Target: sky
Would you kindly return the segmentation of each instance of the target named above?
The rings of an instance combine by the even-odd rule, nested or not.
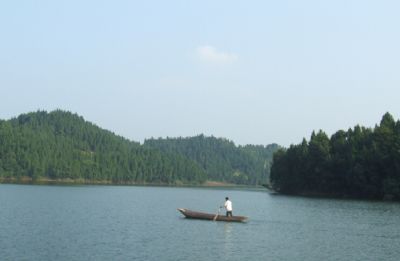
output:
[[[371,128],[379,123],[384,113],[390,112],[396,120],[400,117],[400,1],[350,0],[214,1],[207,0],[197,1],[71,0],[26,0],[0,1],[0,119],[8,119],[31,111],[60,109],[76,113],[99,126],[132,140],[141,142],[145,139],[163,137],[186,137],[201,134],[229,139],[240,145],[249,144],[265,145],[275,143],[285,146],[300,143],[303,138],[309,139],[312,131],[321,129],[330,135],[341,129],[346,130],[358,124]]]

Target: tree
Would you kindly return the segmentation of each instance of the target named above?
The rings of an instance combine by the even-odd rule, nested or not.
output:
[[[293,193],[298,194],[311,193],[377,199],[388,198],[400,200],[400,121],[395,122],[391,114],[387,113],[382,117],[380,124],[373,129],[356,126],[346,132],[341,129],[329,138],[322,130],[317,133],[313,132],[308,143],[304,140],[301,144],[291,146],[286,150],[280,150],[274,154],[273,163],[271,169],[271,181],[275,189],[284,193]]]

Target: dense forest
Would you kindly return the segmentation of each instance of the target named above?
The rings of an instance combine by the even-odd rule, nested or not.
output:
[[[209,164],[203,165],[189,154],[171,149],[162,149],[158,144],[163,144],[163,140],[159,139],[142,145],[136,142],[132,142],[109,131],[102,129],[79,116],[65,111],[57,110],[52,112],[41,111],[24,114],[9,120],[0,120],[0,182],[17,182],[25,180],[38,181],[42,180],[59,181],[86,182],[90,183],[105,182],[120,184],[201,184],[208,180],[233,182],[240,184],[256,184],[266,182],[259,179],[266,178],[269,172],[260,173],[260,163],[264,162],[266,168],[272,159],[272,151],[268,153],[264,151],[263,147],[249,146],[238,148],[231,142],[200,136],[192,139],[201,139],[200,143],[191,147],[192,152],[209,159],[213,157],[220,159],[225,159],[226,155],[242,155],[247,150],[248,166],[242,159],[239,167],[232,157],[221,165],[212,165],[212,170],[208,169]],[[226,143],[231,145],[225,150],[215,153],[212,148],[205,145],[212,140],[216,148]],[[207,147],[208,151],[200,151]],[[221,156],[217,153],[226,153]],[[237,176],[241,178],[231,178]]]
[[[115,135],[94,125],[75,114],[58,110],[50,113],[43,111],[25,114],[7,121],[0,121],[0,176],[3,180],[12,179],[19,179],[28,177],[34,180],[45,178],[53,180],[67,179],[76,180],[84,180],[88,182],[105,181],[116,183],[174,183],[178,182],[189,183],[203,183],[207,178],[205,172],[194,163],[176,154],[169,154],[143,147],[139,144]]]
[[[144,145],[147,147],[155,148],[165,152],[174,154],[177,153],[182,156],[196,162],[206,174],[214,180],[238,184],[243,184],[260,185],[265,183],[269,180],[270,165],[273,153],[278,149],[278,145],[274,144],[263,146],[248,145],[244,146],[236,146],[233,142],[226,139],[211,137],[205,137],[203,134],[195,137],[184,138],[151,139],[145,140]]]
[[[299,145],[291,145],[287,150],[281,149],[274,153],[270,179],[273,187],[276,191],[288,194],[319,195],[328,195],[340,197],[349,197],[373,199],[389,199],[400,200],[400,121],[395,121],[390,114],[386,113],[379,124],[373,128],[368,128],[357,126],[347,131],[339,130],[329,138],[323,131],[313,132],[309,141],[304,140]]]

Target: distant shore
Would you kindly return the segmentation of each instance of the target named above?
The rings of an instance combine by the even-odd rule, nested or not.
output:
[[[31,179],[33,178],[26,176],[17,178],[11,177],[0,177],[0,184],[21,184],[44,185],[113,185],[152,186],[180,186],[184,187],[188,186],[209,187],[240,187],[244,185],[241,185],[217,181],[211,181],[209,180],[203,183],[198,184],[188,183],[181,182],[179,181],[174,184],[163,183],[129,182],[115,182],[108,180],[98,180],[76,179],[52,179],[45,177],[40,177],[36,179]]]

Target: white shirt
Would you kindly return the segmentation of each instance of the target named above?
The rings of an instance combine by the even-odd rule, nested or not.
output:
[[[224,207],[225,207],[227,211],[232,211],[232,202],[229,200],[227,200],[224,205]]]

